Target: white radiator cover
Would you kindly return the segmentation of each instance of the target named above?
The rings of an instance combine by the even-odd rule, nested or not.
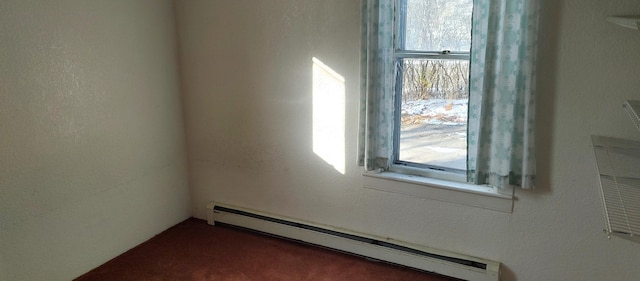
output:
[[[495,261],[451,252],[370,235],[324,225],[321,225],[240,207],[211,202],[207,206],[207,219],[210,226],[218,222],[249,229],[338,250],[406,266],[451,277],[468,280],[498,281],[499,277],[500,263]]]

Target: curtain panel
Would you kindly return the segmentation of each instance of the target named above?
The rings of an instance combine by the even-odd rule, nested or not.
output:
[[[486,184],[500,188],[512,186],[530,188],[535,187],[535,149],[534,144],[535,122],[535,77],[536,47],[539,11],[538,0],[474,0],[472,32],[472,46],[470,62],[470,90],[468,122],[468,157],[467,161],[468,181],[477,184]]]
[[[364,166],[367,171],[387,169],[393,148],[393,129],[394,99],[393,82],[394,68],[393,64],[394,0],[363,0],[362,53],[362,77],[361,84],[359,154],[358,160],[360,166]]]

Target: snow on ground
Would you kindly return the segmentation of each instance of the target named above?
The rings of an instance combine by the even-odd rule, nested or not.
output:
[[[468,103],[467,99],[454,100],[440,99],[431,99],[429,100],[421,100],[404,102],[402,105],[403,124],[422,124],[445,125],[464,125],[467,121]]]
[[[403,161],[426,164],[462,170],[466,170],[466,140],[467,100],[432,99],[406,102],[402,104],[402,124],[401,129],[399,158]]]

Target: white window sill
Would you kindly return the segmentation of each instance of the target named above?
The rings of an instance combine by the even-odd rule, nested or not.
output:
[[[407,195],[447,202],[470,206],[507,213],[511,213],[513,209],[513,195],[507,195],[499,192],[493,187],[457,182],[436,179],[392,172],[372,173],[366,171],[363,175],[363,184],[365,188],[382,191]]]

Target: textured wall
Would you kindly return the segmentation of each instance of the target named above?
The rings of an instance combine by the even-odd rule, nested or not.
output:
[[[208,200],[215,200],[307,220],[499,260],[504,263],[503,280],[637,280],[640,275],[640,245],[619,239],[608,240],[602,232],[603,225],[590,134],[599,134],[638,138],[638,133],[619,107],[623,99],[640,97],[640,33],[605,23],[605,16],[611,14],[640,14],[640,2],[632,0],[620,1],[579,0],[545,1],[541,40],[538,127],[539,166],[539,188],[534,191],[518,191],[513,215],[425,199],[364,189],[361,184],[361,169],[355,165],[356,134],[359,88],[359,62],[360,10],[359,1],[289,1],[177,1],[178,23],[189,149],[191,189],[195,216],[205,218],[204,206]],[[311,57],[317,57],[346,79],[346,173],[340,174],[312,152]]]
[[[176,40],[172,1],[63,1],[1,0],[0,5],[0,280],[70,280],[190,216],[183,131],[176,57]]]

